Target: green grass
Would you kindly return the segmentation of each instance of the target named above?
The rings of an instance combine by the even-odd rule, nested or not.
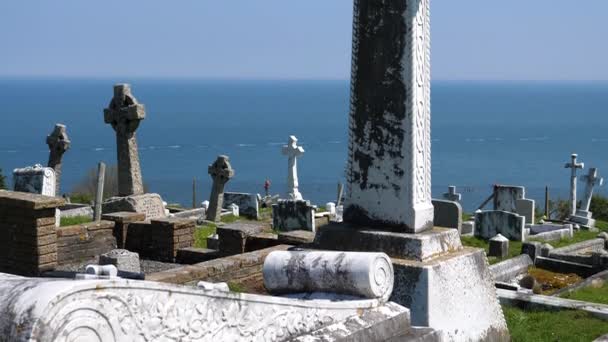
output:
[[[60,219],[60,227],[76,225],[86,223],[92,222],[91,218],[87,216],[76,216],[74,217],[65,217]]]
[[[570,310],[554,311],[546,311],[524,310],[515,307],[503,306],[503,310],[511,336],[513,342],[524,341],[546,342],[563,341],[592,341],[608,332],[608,322],[599,319],[586,312]]]
[[[471,236],[462,236],[461,239],[463,245],[471,247],[482,248],[486,251],[487,255],[489,252],[489,242],[483,239]],[[522,243],[517,241],[509,241],[509,251],[508,255],[506,259],[502,259],[494,257],[488,257],[489,264],[494,264],[503,260],[517,256],[521,254]]]
[[[216,233],[216,225],[212,224],[208,224],[206,225],[200,226],[195,229],[194,238],[195,240],[194,247],[201,248],[207,248],[207,237],[208,237]]]
[[[232,292],[240,293],[245,292],[245,289],[243,285],[239,283],[229,282],[227,283],[230,290]]]
[[[473,220],[474,218],[474,214],[468,213],[463,212],[462,215],[462,220],[465,221]]]
[[[599,287],[595,286],[589,286],[568,294],[564,295],[561,297],[569,299],[585,301],[595,303],[608,304],[608,284],[605,283]]]

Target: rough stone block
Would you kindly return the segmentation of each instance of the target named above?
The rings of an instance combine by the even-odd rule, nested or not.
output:
[[[139,256],[138,253],[132,252],[122,249],[116,249],[104,254],[99,256],[99,265],[114,265],[120,271],[130,272],[135,273],[139,273],[141,272]]]
[[[279,200],[278,204],[273,204],[272,208],[273,224],[273,228],[281,231],[302,230],[316,231],[315,216],[316,207],[311,205],[309,201],[297,200]]]
[[[228,209],[231,204],[235,204],[238,206],[239,214],[240,216],[244,216],[251,219],[258,220],[259,218],[259,210],[258,195],[249,193],[240,193],[226,192],[222,195],[224,196],[223,205],[223,209]]]
[[[434,207],[434,225],[437,227],[452,228],[457,229],[460,234],[462,230],[462,208],[459,203],[454,201],[433,199],[432,203]]]
[[[246,249],[247,238],[251,236],[262,232],[264,226],[257,224],[237,223],[226,224],[217,228],[217,233],[219,237],[219,250],[224,255],[229,255],[245,253]]]
[[[123,197],[114,197],[110,198],[103,203],[103,208],[102,210],[104,214],[120,212],[132,212],[143,213],[146,215],[146,219],[150,219],[165,218],[166,216],[165,207],[162,198],[157,194],[150,193],[148,194],[134,195]]]
[[[489,239],[499,234],[503,235],[510,240],[519,241],[523,241],[525,237],[524,231],[525,227],[525,217],[510,212],[502,211],[484,211],[482,212],[477,212],[475,216],[475,236],[485,239]]]

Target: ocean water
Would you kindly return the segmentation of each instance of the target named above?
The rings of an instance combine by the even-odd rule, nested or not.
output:
[[[220,154],[228,155],[237,174],[227,185],[227,191],[262,192],[265,178],[272,180],[271,193],[284,193],[288,163],[279,151],[290,135],[296,135],[307,152],[299,161],[300,190],[305,197],[320,205],[335,200],[337,183],[343,181],[346,158],[349,93],[349,81],[100,80],[0,80],[0,167],[9,178],[12,169],[38,163],[46,164],[49,154],[44,140],[56,123],[66,123],[73,147],[64,155],[62,191],[67,194],[98,161],[116,164],[115,135],[111,127],[103,123],[103,110],[112,98],[112,85],[117,81],[132,83],[133,94],[146,106],[147,116],[137,131],[144,180],[150,190],[161,194],[166,201],[191,205],[192,180],[196,179],[199,202],[208,197],[212,183],[206,168]],[[569,170],[563,167],[575,151],[587,167],[597,167],[608,176],[608,82],[483,82],[439,81],[432,84],[432,158],[433,196],[440,197],[450,184],[458,186],[466,210],[473,210],[489,195],[493,184],[526,185],[528,198],[536,199],[539,206],[544,204],[544,187],[549,186],[552,197],[567,198]]]

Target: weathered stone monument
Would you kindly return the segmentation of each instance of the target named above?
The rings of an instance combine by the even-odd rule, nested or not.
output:
[[[509,341],[508,329],[496,293],[484,250],[462,247],[457,229],[433,228],[434,210],[431,199],[430,86],[430,0],[403,0],[391,1],[355,0],[354,7],[349,151],[347,169],[347,192],[345,201],[344,224],[331,223],[316,233],[315,242],[316,248],[336,250],[383,252],[391,257],[395,273],[395,287],[391,300],[411,309],[413,325],[427,326],[440,331],[444,340],[459,341]]]
[[[458,202],[461,200],[462,196],[461,194],[456,192],[456,186],[449,186],[448,188],[448,192],[443,194],[443,198],[447,200],[452,201]]]
[[[60,124],[56,124],[52,133],[47,136],[46,142],[49,147],[50,152],[49,155],[48,167],[53,168],[55,175],[55,193],[58,197],[61,193],[60,188],[61,188],[62,160],[63,154],[71,147],[71,142],[68,137],[65,125]]]
[[[54,197],[56,194],[56,182],[55,173],[53,169],[49,167],[43,167],[38,164],[31,167],[21,168],[13,170],[14,191],[31,193]]]
[[[571,178],[570,189],[570,196],[569,198],[571,206],[571,215],[576,215],[577,195],[577,169],[584,169],[584,163],[578,163],[577,160],[578,154],[572,154],[570,163],[565,164],[565,168],[571,168],[571,175],[570,180]]]
[[[288,156],[288,166],[287,189],[287,198],[294,200],[302,200],[303,198],[298,188],[299,186],[297,168],[297,158],[303,155],[305,151],[302,147],[297,145],[298,139],[294,136],[290,136],[288,144],[283,146],[282,150],[282,154]]]
[[[585,183],[585,191],[582,199],[580,208],[576,211],[575,215],[570,217],[570,221],[574,222],[586,227],[595,227],[595,221],[592,217],[592,212],[589,211],[595,187],[603,186],[603,178],[599,177],[597,168],[590,168],[587,175],[580,176],[580,180]]]
[[[231,166],[228,157],[224,155],[220,155],[213,164],[208,167],[208,172],[212,179],[213,180],[209,208],[207,212],[207,220],[218,222],[221,216],[222,203],[224,199],[224,189],[225,185],[234,175],[234,171]]]
[[[131,93],[130,85],[126,84],[118,84],[114,86],[114,95],[107,109],[104,109],[104,120],[106,124],[110,124],[116,133],[116,138],[118,162],[118,186],[119,196],[139,195],[144,193],[143,183],[139,159],[136,135],[136,131],[140,123],[145,117],[145,109],[143,104],[139,104],[135,97]]]

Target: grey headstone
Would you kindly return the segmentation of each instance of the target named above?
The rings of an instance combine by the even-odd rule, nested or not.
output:
[[[475,218],[475,236],[486,239],[490,239],[498,234],[501,234],[510,240],[523,241],[525,237],[524,233],[525,225],[525,217],[510,212],[502,211],[484,211],[476,213]]]
[[[497,257],[502,259],[508,257],[509,247],[509,240],[505,237],[499,234],[489,240],[489,256]]]
[[[223,208],[227,210],[230,204],[236,204],[239,208],[239,215],[255,220],[259,219],[259,209],[258,194],[244,193],[225,192],[223,195]]]
[[[31,193],[54,197],[56,194],[56,184],[55,173],[53,169],[49,167],[43,167],[38,164],[34,166],[13,170],[14,191]]]
[[[221,217],[221,210],[223,206],[224,192],[225,184],[233,177],[235,173],[231,166],[228,156],[220,155],[213,164],[208,166],[208,172],[212,179],[213,180],[211,193],[209,203],[209,208],[207,211],[207,220],[218,222]]]
[[[530,199],[516,199],[516,213],[526,218],[526,223],[533,224],[535,223],[535,201]]]
[[[520,186],[496,185],[494,188],[494,210],[511,212],[512,213],[517,213],[517,208],[516,203],[518,199],[522,199],[525,198],[525,188]]]
[[[462,208],[459,203],[454,201],[446,200],[433,199],[432,203],[434,207],[434,226],[457,229],[460,233],[462,230]]]
[[[278,200],[280,201],[272,206],[273,228],[280,231],[305,230],[316,232],[315,221],[315,215],[316,207],[310,204],[310,201],[299,200],[295,201],[291,200]]]
[[[541,250],[542,244],[541,242],[533,241],[527,241],[529,242],[524,242],[522,245],[522,249],[521,253],[529,255],[533,262],[535,260],[537,256],[541,256]]]

